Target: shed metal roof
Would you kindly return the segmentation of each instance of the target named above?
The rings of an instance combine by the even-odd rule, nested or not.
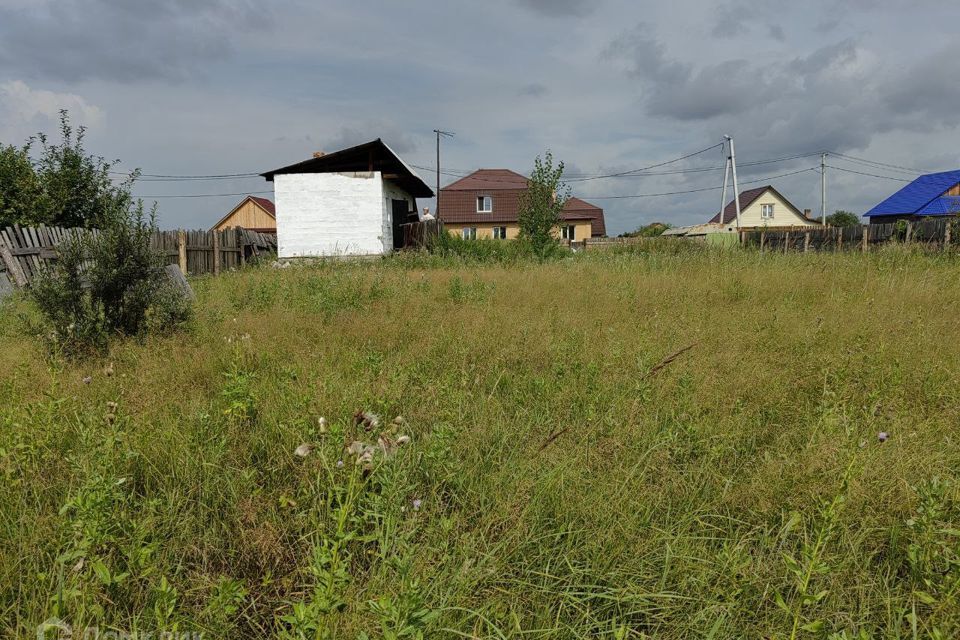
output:
[[[960,183],[960,170],[922,175],[868,211],[864,216],[909,215],[956,215],[960,206],[960,197],[943,195],[950,189]]]
[[[280,174],[329,173],[360,171],[377,171],[394,175],[396,182],[412,196],[428,198],[434,196],[433,191],[416,172],[399,157],[388,145],[379,138],[373,141],[306,160],[261,174],[267,181],[273,181],[274,176]]]

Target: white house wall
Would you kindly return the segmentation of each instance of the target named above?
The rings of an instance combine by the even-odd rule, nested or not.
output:
[[[384,215],[384,183],[379,172],[348,174],[326,173],[294,174],[279,174],[274,176],[274,184],[279,258],[284,258],[350,255],[380,255],[391,247],[390,218]]]

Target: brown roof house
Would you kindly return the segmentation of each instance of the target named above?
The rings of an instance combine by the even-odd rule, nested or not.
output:
[[[439,216],[448,232],[458,234],[465,238],[515,239],[519,234],[518,218],[520,195],[527,190],[527,178],[515,172],[504,169],[481,169],[441,189],[439,203]],[[577,198],[569,198],[563,212],[560,232],[563,239],[571,241],[581,241],[587,238],[606,236],[603,209]]]
[[[273,202],[267,199],[253,196],[247,196],[210,229],[213,231],[220,231],[232,228],[240,228],[265,233],[275,233],[277,228],[275,207]]]

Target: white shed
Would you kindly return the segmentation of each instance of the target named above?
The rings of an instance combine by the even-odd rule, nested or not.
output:
[[[324,155],[262,174],[269,181],[274,183],[278,249],[279,258],[381,255],[402,247],[402,223],[418,221],[416,197],[433,198],[433,191],[408,165],[381,140],[376,140],[365,144]]]

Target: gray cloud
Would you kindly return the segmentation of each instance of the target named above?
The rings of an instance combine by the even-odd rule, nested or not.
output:
[[[127,82],[155,79],[183,79],[201,71],[208,62],[222,59],[232,51],[235,38],[248,32],[267,20],[264,8],[250,0],[172,0],[164,2],[132,2],[128,0],[40,0],[20,7],[13,5],[0,8],[0,71],[26,77],[60,80],[73,82],[94,79]]]
[[[922,115],[942,124],[958,124],[953,107],[960,98],[960,87],[949,81],[950,65],[945,62],[960,53],[960,45],[954,45],[896,75],[883,68],[850,39],[824,46],[791,60],[758,61],[745,59],[732,59],[696,67],[670,58],[664,45],[653,36],[648,26],[644,24],[615,40],[607,54],[625,60],[627,74],[641,80],[641,97],[648,115],[683,122],[707,122],[742,129],[745,125],[773,151],[827,148],[839,150],[865,148],[875,136],[897,127],[912,128]]]
[[[518,93],[520,96],[533,97],[541,97],[545,95],[550,91],[544,84],[534,82],[523,86]]]
[[[537,13],[548,16],[555,17],[584,16],[594,10],[596,3],[590,0],[518,0],[519,4]]]
[[[379,122],[369,122],[359,126],[344,126],[333,136],[323,141],[322,151],[331,152],[365,143],[375,139],[380,138],[399,154],[413,153],[418,146],[412,136],[395,126]]]

